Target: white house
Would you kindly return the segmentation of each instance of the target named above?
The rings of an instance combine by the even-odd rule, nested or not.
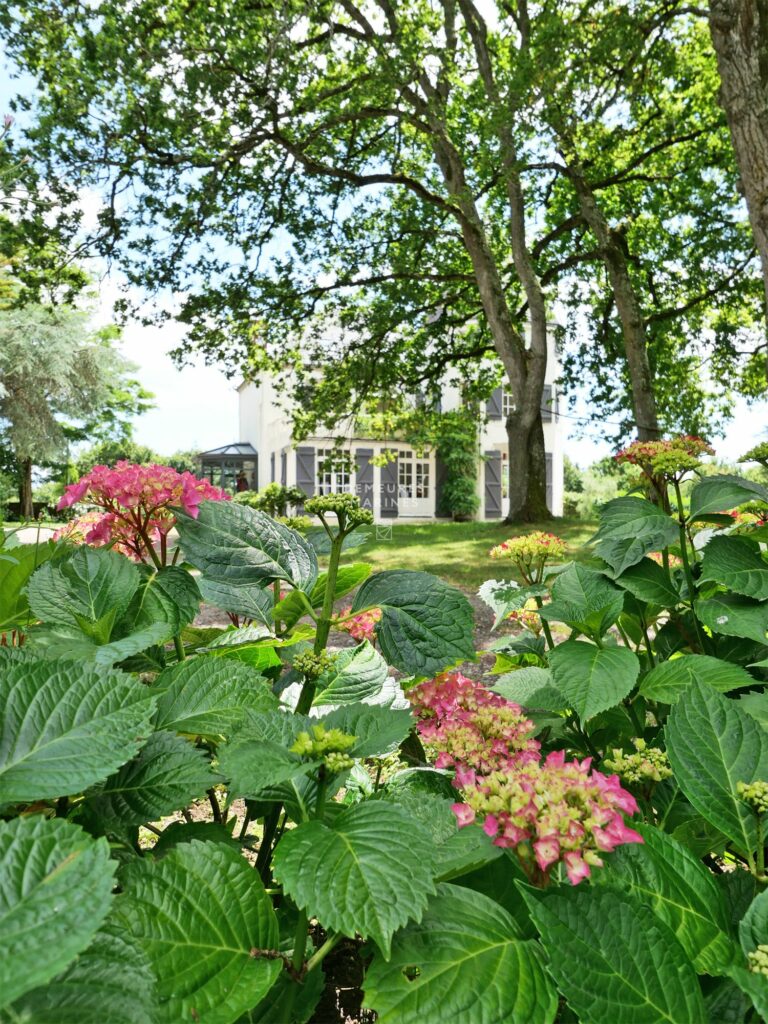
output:
[[[291,418],[269,377],[255,383],[245,382],[239,386],[239,443],[201,454],[204,474],[215,482],[231,485],[238,470],[244,470],[250,489],[259,489],[271,482],[299,486],[307,495],[347,491],[359,494],[363,506],[372,509],[376,523],[398,519],[431,519],[444,517],[441,508],[441,488],[445,477],[444,468],[434,452],[418,453],[401,440],[382,440],[361,436],[346,437],[341,447],[345,457],[332,463],[335,440],[332,436],[312,436],[293,446]],[[479,451],[483,456],[478,475],[479,518],[491,519],[503,517],[507,484],[507,438],[505,424],[509,394],[499,386],[487,400],[485,421],[479,424]],[[563,515],[563,434],[555,382],[560,371],[554,351],[550,355],[542,407],[547,466],[547,502],[554,515]],[[445,412],[459,407],[461,398],[457,387],[448,384],[443,391],[440,409]],[[397,452],[396,460],[380,466],[371,459],[383,450]]]

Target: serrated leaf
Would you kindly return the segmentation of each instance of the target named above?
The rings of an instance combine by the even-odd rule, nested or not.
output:
[[[356,737],[356,741],[349,751],[350,755],[357,758],[377,757],[389,753],[403,741],[415,724],[413,716],[409,709],[394,709],[376,705],[358,704],[343,705],[321,718],[327,729],[337,728]]]
[[[748,502],[756,500],[768,501],[768,489],[747,479],[731,475],[716,475],[700,479],[691,490],[689,520],[694,521],[702,514],[723,512]]]
[[[624,889],[632,893],[652,910],[673,932],[698,972],[718,975],[726,965],[738,960],[738,950],[728,935],[729,925],[723,899],[712,874],[702,865],[700,859],[666,833],[655,827],[633,823],[644,839],[644,844],[629,844],[619,847],[607,860],[606,869],[595,873],[595,881]]]
[[[105,548],[93,548],[85,545],[78,548],[64,560],[44,563],[32,576],[29,583],[29,602],[34,615],[47,624],[78,627],[78,615],[95,623],[108,613],[125,611],[139,585],[139,571],[136,565],[123,555]]]
[[[77,659],[106,669],[154,646],[167,642],[173,636],[170,623],[162,622],[146,626],[122,638],[103,643],[88,636],[79,628],[65,626],[37,627],[29,634],[34,650],[39,650],[42,656],[51,659]]]
[[[557,1010],[557,995],[545,972],[536,943],[519,939],[515,922],[505,910],[486,896],[445,883],[439,887],[420,923],[412,923],[394,937],[391,959],[376,955],[364,980],[365,1005],[376,1011],[378,1024],[443,1024],[447,1021],[466,1021],[475,1024],[552,1024]]]
[[[315,693],[313,705],[339,705],[359,702],[380,693],[388,677],[388,666],[383,658],[369,642],[365,641],[357,647],[346,649],[338,653],[331,669],[318,678],[315,685]]]
[[[48,799],[77,793],[107,777],[136,753],[150,734],[155,701],[148,689],[126,674],[68,662],[8,663],[0,668],[0,707],[4,708],[0,726],[0,804]]]
[[[176,1024],[198,1018],[206,1024],[231,1024],[267,994],[281,970],[280,963],[257,953],[277,950],[279,938],[276,916],[258,875],[238,852],[222,844],[193,841],[176,846],[163,859],[132,864],[125,877],[125,893],[116,900],[116,916],[128,936],[137,941],[149,959],[157,979],[156,1017],[159,1024]]]
[[[0,944],[0,1007],[7,1006],[24,994],[47,982],[61,972],[90,943],[110,908],[115,862],[109,860],[109,847],[105,839],[94,840],[81,829],[61,819],[47,820],[38,814],[0,823]]]
[[[501,675],[493,684],[491,688],[507,699],[518,703],[526,709],[539,710],[560,710],[568,706],[568,702],[556,688],[550,670],[532,666],[527,666]]]
[[[665,731],[667,750],[677,782],[690,802],[703,817],[727,836],[743,853],[756,849],[757,835],[754,813],[737,795],[736,786],[739,781],[750,782],[768,777],[768,735],[737,703],[718,693],[705,683],[693,682],[671,711]]]
[[[27,583],[36,569],[50,558],[53,551],[53,544],[15,545],[11,552],[0,561],[0,630],[5,631],[26,623],[29,613]]]
[[[643,679],[638,691],[649,699],[669,704],[677,703],[681,695],[690,684],[697,680],[710,686],[717,691],[725,692],[749,685],[754,684],[755,680],[745,669],[738,665],[711,656],[690,654],[678,657],[662,662],[653,668]]]
[[[266,588],[266,584],[245,581],[217,580],[201,577],[197,582],[202,597],[205,602],[232,614],[244,616],[269,627],[273,626],[273,609],[274,601],[272,592]]]
[[[554,686],[583,722],[600,712],[619,704],[632,690],[640,670],[640,664],[636,654],[627,647],[609,647],[599,648],[591,644],[575,640],[569,640],[552,650],[549,656]]]
[[[494,613],[495,617],[492,629],[496,629],[501,622],[513,611],[523,608],[531,598],[548,596],[549,591],[547,585],[539,584],[522,587],[516,582],[512,580],[488,580],[481,585],[478,591],[478,595],[491,609]]]
[[[552,602],[540,610],[541,617],[548,621],[563,622],[574,629],[598,641],[623,611],[624,594],[601,573],[590,570],[575,563],[568,570],[557,577],[552,588]]]
[[[209,788],[221,781],[221,777],[213,772],[204,752],[173,732],[154,732],[137,756],[109,778],[85,804],[86,810],[96,815],[100,822],[134,825],[155,821],[181,807],[186,807],[194,800],[203,796]]]
[[[265,680],[252,668],[244,664],[203,656],[187,659],[165,670],[157,678],[152,690],[158,693],[155,727],[195,735],[228,735],[238,725],[242,723],[248,710],[255,712],[268,711],[277,707],[278,702]]]
[[[278,580],[287,582],[298,589],[310,593],[318,577],[317,557],[314,550],[301,535],[261,512],[233,502],[202,502],[196,520],[180,511],[176,518],[181,547],[187,559],[202,572],[207,580],[223,584],[264,586]]]
[[[634,596],[638,600],[663,607],[675,607],[680,601],[680,595],[663,567],[653,560],[645,557],[616,577],[616,583]]]
[[[179,634],[197,616],[202,598],[196,582],[189,572],[177,566],[168,566],[158,570],[147,566],[140,566],[141,582],[126,612],[122,622],[118,623],[117,636],[134,633],[139,629],[162,621],[169,623],[171,635]]]
[[[742,949],[745,955],[756,950],[758,946],[768,944],[768,890],[764,890],[756,896],[748,908],[739,925],[739,937]]]
[[[701,990],[694,968],[671,930],[645,906],[627,893],[618,893],[605,886],[570,888],[562,887],[545,893],[526,888],[524,895],[549,956],[548,969],[571,1008],[582,1021],[598,1024],[643,1024],[647,1023],[688,1024],[705,1020]]]
[[[460,591],[429,573],[405,570],[383,571],[368,578],[357,592],[352,607],[354,613],[376,607],[382,609],[382,616],[376,628],[376,634],[383,654],[389,663],[401,671],[414,675],[431,675],[460,660],[474,660],[473,624],[474,617],[471,605]]]
[[[700,577],[703,582],[708,580],[725,586],[738,594],[759,600],[768,600],[768,562],[762,557],[759,544],[744,537],[734,536],[716,536],[709,541],[704,550]]]
[[[768,690],[762,688],[762,690],[741,695],[739,699],[739,705],[744,711],[761,724],[764,729],[768,730]]]
[[[152,849],[152,856],[156,858],[164,856],[177,845],[197,840],[203,842],[222,843],[231,847],[236,850],[241,850],[238,840],[233,837],[228,828],[221,824],[211,821],[173,821],[163,829]]]
[[[315,771],[322,762],[318,760],[308,761],[280,744],[267,740],[242,738],[221,749],[219,756],[219,769],[228,781],[230,790],[233,794],[251,799],[257,799],[274,787]]]
[[[428,832],[402,809],[383,800],[354,805],[343,811],[330,826],[318,820],[306,822],[285,833],[276,848],[273,865],[274,874],[286,892],[300,908],[317,917],[323,927],[353,937],[357,933],[376,942],[387,958],[393,933],[412,918],[420,918],[434,889],[432,848]]]
[[[350,564],[339,566],[334,591],[334,601],[348,594],[370,576],[373,566],[368,563],[350,563]],[[309,596],[312,607],[318,607],[322,605],[327,587],[327,572],[321,572]]]
[[[14,1003],[9,1017],[0,1012],[0,1024],[106,1024],[154,1024],[154,977],[145,956],[119,933],[113,922],[107,920],[88,948],[78,956],[66,970],[44,986],[30,991]]]
[[[752,639],[761,644],[768,644],[768,602],[757,602],[742,596],[722,593],[708,599],[695,601],[695,611],[701,622],[715,633]]]
[[[640,561],[648,552],[666,547],[680,539],[678,524],[651,502],[642,498],[627,496],[610,501],[600,509],[600,527],[594,538],[596,552],[613,570],[616,576],[621,575],[626,569]]]

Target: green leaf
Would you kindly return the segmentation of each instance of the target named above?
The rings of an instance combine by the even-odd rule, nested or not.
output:
[[[743,1024],[749,1005],[749,1000],[730,979],[724,978],[719,981],[715,987],[710,989],[705,996],[706,1020],[709,1024]]]
[[[414,675],[431,675],[458,661],[474,660],[473,622],[474,617],[471,605],[461,592],[429,573],[404,570],[392,570],[379,573],[366,580],[357,592],[352,607],[353,613],[376,607],[381,608],[383,616],[375,629],[382,653],[389,663],[401,671]]]
[[[109,918],[96,934],[90,946],[76,958],[64,972],[44,986],[31,991],[12,1004],[12,1015],[6,1016],[0,1011],[1,1024],[79,1024],[154,1024],[154,977],[146,958],[137,947],[125,939]]]
[[[203,842],[222,843],[238,851],[242,850],[238,841],[233,837],[228,828],[221,824],[211,821],[173,821],[163,829],[160,835],[152,848],[152,856],[156,858],[162,857],[177,845],[195,840],[199,840]]]
[[[768,731],[768,690],[762,688],[762,690],[741,695],[739,701],[740,708],[761,724],[764,729]]]
[[[167,855],[156,861],[145,858],[139,863],[132,863],[125,875],[125,893],[116,900],[116,916],[126,935],[138,943],[150,961],[157,979],[156,1024],[172,1024],[197,1018],[207,1024],[231,1024],[267,994],[281,970],[281,963],[258,954],[276,950],[279,938],[277,921],[270,901],[257,874],[240,853],[223,844],[193,841],[175,846]]]
[[[29,602],[34,615],[48,625],[61,625],[79,627],[78,616],[95,623],[105,616],[125,611],[139,586],[140,579],[138,567],[123,555],[107,549],[84,546],[76,550],[66,559],[55,563],[47,562],[36,571],[29,581]]]
[[[539,584],[523,587],[513,580],[488,580],[481,585],[478,591],[478,595],[491,609],[494,613],[495,617],[492,629],[496,629],[501,622],[508,616],[510,612],[524,607],[531,598],[547,596],[549,592],[548,587],[543,584]]]
[[[376,954],[364,980],[365,1006],[376,1010],[378,1024],[444,1024],[449,1021],[477,1024],[552,1024],[557,1010],[557,995],[545,972],[536,942],[521,940],[513,918],[500,906],[482,894],[444,883],[430,903],[420,923],[412,923],[394,937],[390,960]]]
[[[308,761],[279,743],[262,739],[250,739],[245,736],[223,747],[219,754],[219,769],[228,781],[230,791],[237,796],[256,799],[275,786],[315,771],[322,762],[318,760]]]
[[[616,578],[616,583],[634,596],[638,600],[663,607],[675,607],[680,601],[680,595],[662,565],[649,558],[643,558],[639,562],[625,570],[621,575]]]
[[[663,549],[679,539],[679,526],[655,505],[646,499],[628,496],[612,500],[600,509],[600,527],[594,538],[596,552],[613,570],[616,576],[621,575],[626,569],[635,564],[650,551]]]
[[[289,1021],[293,1024],[308,1024],[325,988],[326,981],[321,967],[317,967],[312,971],[307,973],[300,983],[293,981],[287,971],[282,971],[267,996],[258,1004],[241,1017],[237,1024],[280,1024],[285,1021]]]
[[[266,588],[266,584],[243,581],[217,580],[201,577],[198,581],[199,590],[204,601],[229,613],[246,617],[269,627],[273,626],[273,593]]]
[[[754,678],[741,666],[711,656],[690,654],[676,657],[655,666],[643,679],[638,691],[649,699],[669,704],[675,704],[690,683],[697,680],[721,692],[726,692],[755,683]]]
[[[606,886],[574,888],[561,887],[544,893],[525,887],[524,895],[549,957],[548,969],[571,1008],[581,1020],[596,1024],[658,1024],[691,1024],[705,1020],[701,991],[694,968],[671,930],[649,909],[626,892],[618,893]]]
[[[77,793],[107,777],[136,753],[150,733],[154,699],[148,689],[124,673],[99,669],[70,662],[32,662],[0,666],[0,707],[4,708],[0,726],[0,804],[48,799]]]
[[[305,592],[311,592],[318,577],[317,559],[314,550],[301,535],[276,521],[264,513],[233,502],[202,502],[196,520],[179,511],[177,518],[177,528],[182,549],[188,561],[201,570],[207,580],[222,584],[265,586],[277,580],[284,581]]]
[[[751,1001],[755,1009],[763,1020],[768,1020],[768,978],[762,974],[754,973],[743,967],[733,966],[726,971],[727,975]]]
[[[118,624],[117,635],[133,633],[142,628],[160,622],[168,622],[170,629],[169,635],[177,634],[190,624],[198,613],[202,597],[195,579],[185,570],[177,566],[168,566],[158,570],[140,565],[141,583],[128,608],[123,621]]]
[[[734,536],[715,536],[709,541],[704,549],[701,573],[701,581],[709,580],[723,585],[739,594],[759,600],[768,600],[768,562],[762,557],[759,544],[744,537]]]
[[[700,479],[691,490],[689,520],[693,521],[701,514],[724,512],[747,502],[757,500],[768,501],[768,491],[765,487],[741,477],[729,475],[716,475]]]
[[[256,712],[273,710],[278,702],[264,679],[249,666],[233,661],[202,656],[188,659],[163,671],[157,678],[152,690],[158,694],[155,728],[204,736],[228,735],[243,722],[247,709]]]
[[[595,873],[595,881],[624,889],[632,893],[655,913],[672,931],[699,973],[720,974],[725,966],[739,958],[738,951],[728,934],[729,924],[722,896],[713,876],[692,852],[656,827],[633,823],[645,843],[622,845],[608,858],[606,868]]]
[[[564,622],[573,629],[599,640],[622,612],[624,603],[624,594],[601,573],[587,569],[580,565],[576,564],[557,577],[552,588],[552,602],[540,610],[541,617],[548,621]]]
[[[0,561],[0,631],[5,631],[26,623],[29,613],[27,586],[29,580],[35,570],[50,557],[53,551],[53,545],[43,544],[16,545],[12,551]]]
[[[507,699],[520,704],[525,708],[533,710],[560,710],[568,706],[568,702],[554,685],[551,671],[534,666],[527,666],[501,675],[493,684],[491,688]]]
[[[616,706],[632,690],[640,670],[640,663],[635,653],[626,647],[609,647],[599,648],[591,644],[575,640],[569,640],[553,649],[549,655],[554,686],[583,723],[601,711]]]
[[[102,642],[97,638],[89,637],[79,628],[65,626],[37,627],[29,634],[34,649],[46,658],[90,662],[99,667],[108,668],[154,646],[167,642],[172,637],[171,626],[167,623],[161,622],[146,626],[136,632],[117,640]]]
[[[337,728],[356,737],[356,742],[348,753],[353,757],[364,758],[381,756],[390,752],[402,742],[414,726],[415,722],[410,709],[394,709],[382,706],[356,703],[342,706],[323,716],[321,720],[328,729]]]
[[[380,693],[388,677],[388,666],[383,658],[370,643],[366,641],[356,647],[342,650],[337,656],[332,668],[317,679],[315,689],[314,705],[339,705],[358,702],[375,696]]]
[[[351,563],[339,567],[334,592],[334,601],[349,593],[370,576],[373,566],[368,563]],[[309,596],[312,607],[320,607],[323,603],[327,586],[327,572],[322,572],[318,577],[317,581]]]
[[[739,937],[742,949],[745,955],[756,950],[757,946],[763,944],[768,944],[768,890],[764,890],[757,895],[750,905],[739,925]]]
[[[671,711],[665,731],[668,755],[678,783],[690,802],[703,817],[727,836],[744,853],[753,851],[758,843],[754,814],[739,798],[735,790],[739,781],[750,782],[768,777],[768,735],[737,703],[718,693],[705,683],[693,682]]]
[[[0,823],[0,951],[0,1007],[7,1006],[19,997],[56,976],[89,944],[109,911],[115,863],[109,860],[109,847],[105,839],[94,840],[79,828],[61,819],[47,820],[38,814]]]
[[[457,820],[451,809],[454,800],[405,786],[396,786],[387,790],[386,799],[401,807],[424,827],[430,835],[434,851],[435,877],[436,882],[447,881],[479,868],[502,856],[503,851],[493,843],[480,827],[458,827]]]
[[[330,826],[318,820],[306,822],[285,833],[277,846],[274,857],[274,875],[299,908],[318,918],[323,927],[353,937],[357,933],[375,941],[385,956],[389,956],[392,934],[410,919],[420,918],[433,891],[433,853],[429,833],[400,807],[384,801],[373,801],[352,806],[342,812]]]
[[[768,643],[768,602],[759,603],[743,596],[727,594],[717,594],[712,598],[695,601],[695,611],[700,621],[714,633],[731,636],[745,637],[763,644]]]
[[[185,739],[170,732],[154,732],[136,757],[124,765],[99,788],[98,792],[86,801],[86,809],[97,816],[100,822],[134,825],[155,821],[181,807],[186,807],[194,800],[203,796],[207,790],[222,780],[213,772],[204,751],[195,747]]]

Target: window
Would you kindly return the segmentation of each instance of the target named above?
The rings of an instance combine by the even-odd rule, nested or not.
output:
[[[417,458],[412,451],[399,451],[398,456],[398,497],[403,498],[429,499],[430,478],[429,460]]]
[[[502,388],[502,416],[505,420],[514,410],[514,403],[511,391],[507,388]]]
[[[332,449],[317,449],[317,492],[320,496],[335,493],[351,492],[351,474],[349,458]]]

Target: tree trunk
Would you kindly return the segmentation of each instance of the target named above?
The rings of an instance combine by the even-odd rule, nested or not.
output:
[[[660,431],[648,351],[644,318],[630,275],[627,261],[626,244],[620,232],[612,229],[598,203],[577,159],[567,157],[569,175],[577,194],[581,215],[597,240],[608,277],[621,324],[624,347],[629,373],[632,406],[639,440],[655,440],[661,435]]]
[[[768,307],[768,0],[710,0],[710,31],[721,80],[720,102],[726,114],[754,238],[761,260],[767,311]]]
[[[19,459],[19,485],[20,515],[21,519],[34,519],[34,514],[32,491],[32,460],[29,458]]]
[[[509,416],[506,423],[508,442],[508,463],[509,469],[508,488],[509,506],[505,523],[530,523],[547,521],[553,517],[546,503],[546,462],[543,426],[540,411],[532,426],[527,426],[522,417],[514,413]]]

